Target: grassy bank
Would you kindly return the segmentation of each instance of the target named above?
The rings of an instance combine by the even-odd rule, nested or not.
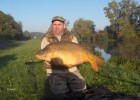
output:
[[[29,41],[22,41],[21,44],[13,47],[6,47],[2,49],[0,49],[0,98],[2,98],[2,100],[37,100],[43,95],[44,91],[44,85],[46,77],[42,64],[35,64],[34,66],[24,64],[27,62],[38,61],[34,56],[37,51],[40,50],[40,40],[31,40]],[[98,73],[93,72],[89,64],[86,63],[81,65],[81,67],[79,67],[80,71],[85,79],[88,85],[92,86],[90,87],[102,86],[108,89],[113,92],[117,92],[130,95],[139,96],[140,96],[140,77],[139,70],[136,68],[132,69],[128,66],[135,66],[135,64],[130,63],[132,62],[127,62],[127,64],[121,64],[119,65],[113,62],[115,61],[114,59],[107,62],[106,67],[100,67],[100,72]],[[37,83],[34,82],[36,81]]]
[[[0,51],[0,95],[1,93],[0,98],[2,98],[2,100],[36,100],[37,96],[35,95],[34,82],[34,74],[33,70],[35,70],[36,73],[35,73],[38,86],[38,91],[36,92],[41,92],[36,94],[41,94],[43,91],[44,86],[43,86],[45,78],[45,74],[41,65],[37,65],[33,67],[25,64],[27,62],[36,61],[35,57],[34,56],[36,52],[40,49],[40,41],[38,40],[32,40],[30,41],[25,41],[21,43],[22,44],[17,46],[11,47],[6,47],[1,50]]]

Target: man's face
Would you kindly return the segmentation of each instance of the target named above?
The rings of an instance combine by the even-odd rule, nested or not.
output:
[[[62,22],[58,21],[54,21],[52,24],[52,29],[54,34],[57,35],[63,35],[64,34],[65,24]]]

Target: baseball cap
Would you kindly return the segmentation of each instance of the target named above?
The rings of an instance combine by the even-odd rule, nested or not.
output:
[[[62,17],[60,16],[57,16],[53,17],[53,18],[51,22],[58,21],[60,21],[64,23],[65,21],[66,20]]]

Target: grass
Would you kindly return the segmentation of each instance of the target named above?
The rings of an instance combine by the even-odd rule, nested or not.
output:
[[[7,49],[7,48],[0,50],[0,80],[0,98],[4,98],[1,100],[36,100],[36,99],[38,95],[35,95],[34,90],[34,73],[32,72],[33,68],[30,66],[25,64],[25,62],[37,61],[36,60],[34,56],[36,52],[40,49],[40,41],[36,40],[30,40],[32,41],[28,41],[22,42],[22,44],[18,46],[12,47]],[[45,74],[43,70],[42,65],[37,65],[33,67],[36,73],[36,78],[38,83],[39,81],[39,84],[43,84],[38,87],[43,93],[43,86],[45,78]],[[39,92],[41,93],[40,90]]]
[[[44,85],[46,78],[46,74],[44,70],[43,69],[43,65],[41,64],[35,64],[34,66],[30,65],[26,65],[25,62],[39,61],[34,56],[37,51],[40,50],[40,40],[33,39],[35,40],[23,41],[22,41],[20,45],[17,46],[0,49],[0,98],[3,100],[37,100],[43,96],[44,92]],[[140,70],[137,69],[137,67],[132,68],[132,66],[139,66],[139,60],[125,63],[124,62],[120,64],[116,63],[119,60],[116,58],[112,58],[110,61],[106,62],[106,67],[100,67],[100,69],[99,73],[94,73],[89,64],[87,63],[82,64],[79,68],[81,73],[85,79],[86,83],[90,86],[94,87],[98,86],[102,86],[108,89],[113,92],[117,92],[135,96],[140,97],[140,92],[139,94],[140,88],[140,76],[139,72]],[[35,81],[36,79],[37,85],[36,87]]]
[[[98,86],[96,87],[104,87],[108,89],[112,92],[121,93],[128,95],[131,95],[140,97],[140,74],[135,71],[129,70],[125,70],[122,68],[120,68],[124,66],[117,67],[109,64],[106,64],[106,67],[100,67],[100,72],[98,73],[94,73],[90,67],[88,66],[86,69],[86,65],[82,65],[82,67],[80,67],[80,70],[84,77],[85,77],[86,81],[90,86],[94,87]]]

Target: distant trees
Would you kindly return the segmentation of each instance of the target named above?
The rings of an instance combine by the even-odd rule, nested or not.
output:
[[[42,39],[44,35],[44,33],[40,32],[30,32],[26,30],[26,31],[23,32],[23,37],[22,38],[23,40],[36,39],[37,38],[38,39]]]
[[[108,16],[109,22],[110,20],[110,25],[105,27],[104,30],[101,30],[97,32],[95,32],[95,26],[94,22],[90,20],[86,20],[82,18],[77,19],[74,24],[72,30],[77,36],[79,40],[84,41],[94,40],[95,43],[97,39],[98,41],[102,40],[111,41],[128,40],[133,38],[138,39],[140,36],[140,5],[134,0],[123,0],[119,2],[116,1],[118,0],[112,0],[112,2],[108,3],[108,7],[104,7],[104,11],[107,18]]]
[[[78,38],[78,39],[86,41],[90,36],[91,38],[91,34],[92,36],[95,32],[95,26],[94,22],[90,20],[86,20],[82,18],[79,18],[79,19],[75,21],[74,26],[73,24],[72,32],[76,33],[76,34]]]
[[[118,39],[116,40],[120,39],[122,40],[122,39],[136,36],[140,36],[140,6],[136,5],[139,3],[137,3],[133,0],[123,0],[120,2],[116,2],[118,1],[114,0],[110,3],[108,3],[108,7],[105,7],[104,9],[106,16],[110,21],[110,26],[107,26],[105,29],[108,33],[109,38]]]
[[[105,40],[109,39],[114,40],[122,40],[131,38],[135,38],[140,37],[140,5],[134,0],[123,0],[119,2],[116,1],[118,0],[112,0],[112,2],[108,3],[108,7],[104,7],[104,11],[106,16],[109,20],[110,21],[110,25],[105,27],[104,30],[98,31],[100,32],[95,32],[95,25],[93,21],[80,18],[75,21],[72,30],[72,32],[76,33],[78,39],[86,41],[89,40]],[[1,10],[0,12],[0,39],[5,39],[3,38],[10,39],[18,39],[23,36],[25,35],[25,37],[30,37],[28,32],[25,31],[23,35],[22,28],[22,23],[20,22],[16,22],[12,16],[8,14],[4,14]],[[66,26],[70,25],[69,24],[69,21],[66,21]],[[51,29],[51,25],[49,29],[50,31]]]
[[[82,18],[78,18],[80,19],[76,20],[73,26],[72,32],[73,31],[78,34],[81,34],[85,35],[86,36],[95,32],[95,27],[94,22],[90,20],[86,20]],[[85,34],[83,34],[83,33],[84,33]]]
[[[12,16],[8,14],[4,14],[1,10],[0,13],[0,39],[20,39],[22,36],[22,23],[20,22],[16,22]]]
[[[23,33],[23,37],[22,38],[23,40],[27,40],[31,39],[31,33],[29,31],[25,30]]]

